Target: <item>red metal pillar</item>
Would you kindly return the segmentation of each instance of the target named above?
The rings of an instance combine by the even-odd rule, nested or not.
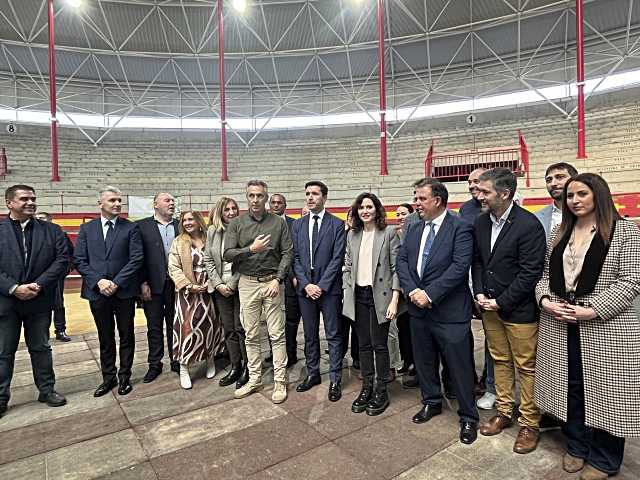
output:
[[[58,170],[58,147],[57,124],[56,78],[55,42],[55,30],[54,23],[55,21],[53,0],[48,0],[48,22],[49,44],[48,52],[49,54],[49,85],[50,103],[51,125],[51,180],[55,182],[60,181]]]
[[[577,159],[583,159],[587,158],[586,151],[585,107],[585,96],[584,92],[585,82],[584,47],[584,0],[576,0],[576,55],[577,63],[578,113],[578,148]]]
[[[386,98],[385,75],[385,64],[384,59],[385,53],[384,32],[385,34],[384,13],[384,0],[377,0],[377,16],[378,38],[379,81],[379,87],[380,133],[380,175],[388,175],[387,156],[387,136],[386,113]]]
[[[221,139],[221,181],[228,181],[227,160],[226,125],[226,109],[225,86],[224,51],[224,30],[223,7],[223,0],[217,0],[218,31],[219,68],[220,102]]]

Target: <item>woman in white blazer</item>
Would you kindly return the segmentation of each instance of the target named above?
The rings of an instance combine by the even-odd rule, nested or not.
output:
[[[379,415],[389,406],[387,384],[390,367],[388,340],[390,322],[397,316],[400,293],[399,281],[395,271],[395,263],[400,244],[400,240],[393,226],[386,227],[386,211],[377,196],[371,193],[366,192],[359,195],[352,206],[353,228],[348,232],[343,277],[343,287],[344,291],[343,314],[354,321],[359,341],[360,361],[363,378],[362,390],[352,405],[352,412],[359,413],[365,411],[369,415]]]

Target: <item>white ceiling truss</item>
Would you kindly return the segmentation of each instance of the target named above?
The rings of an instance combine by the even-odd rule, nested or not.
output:
[[[575,81],[575,0],[385,0],[387,110],[451,101],[476,99],[501,93],[532,89],[568,120],[576,115],[575,102],[546,99],[540,89]],[[181,119],[219,117],[218,36],[216,0],[84,0],[85,6],[76,12],[62,0],[55,0],[59,117],[83,113],[107,117],[152,116]],[[378,107],[376,0],[253,0],[243,16],[224,6],[227,116],[255,119],[254,131],[233,131],[236,140],[249,147],[272,119],[282,116],[375,112]],[[0,108],[46,111],[48,104],[47,27],[46,0],[0,0]],[[640,0],[585,0],[586,78],[603,77],[640,67]],[[92,144],[99,144],[115,126],[105,121],[105,128],[97,131],[77,126]],[[409,118],[388,127],[391,140],[400,134]]]

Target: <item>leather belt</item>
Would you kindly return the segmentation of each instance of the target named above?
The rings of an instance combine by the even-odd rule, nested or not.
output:
[[[278,278],[277,274],[275,273],[274,273],[262,276],[258,276],[242,275],[251,281],[255,281],[261,283],[269,282],[273,280]]]

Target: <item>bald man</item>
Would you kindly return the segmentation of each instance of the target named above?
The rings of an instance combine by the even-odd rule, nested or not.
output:
[[[144,310],[147,321],[147,335],[149,348],[148,357],[149,368],[143,380],[145,384],[153,381],[161,374],[163,366],[162,361],[164,354],[164,338],[163,328],[166,328],[166,341],[172,371],[179,372],[179,363],[173,360],[173,324],[175,309],[175,286],[168,275],[167,260],[170,247],[173,240],[178,234],[178,222],[174,219],[175,207],[175,199],[170,193],[160,192],[155,196],[153,201],[154,215],[138,221],[139,228],[144,250],[144,262],[140,274],[141,290]]]
[[[468,189],[472,198],[470,199],[461,206],[459,210],[459,215],[465,220],[474,225],[476,217],[481,213],[481,203],[477,200],[478,192],[477,186],[479,177],[486,169],[482,168],[477,168],[470,173],[468,177]]]

